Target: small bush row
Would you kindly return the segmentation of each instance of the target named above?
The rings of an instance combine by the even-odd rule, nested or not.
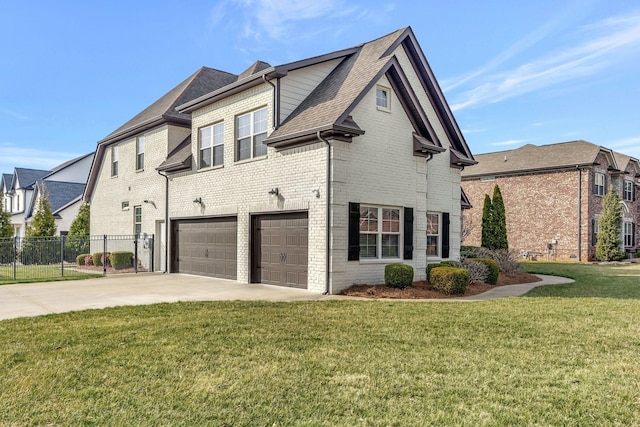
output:
[[[439,266],[441,267],[436,267],[431,270],[431,278],[430,282],[434,289],[444,293],[452,295],[457,294],[463,294],[466,290],[470,282],[470,272],[463,268],[458,268],[446,266]]]
[[[121,251],[104,254],[103,252],[97,252],[93,254],[81,254],[77,256],[76,261],[77,265],[82,266],[82,265],[91,266],[102,266],[104,265],[111,266],[115,269],[124,269],[133,266],[133,261],[134,257],[132,252]]]
[[[385,279],[385,285],[389,287],[403,289],[412,285],[414,276],[414,270],[412,266],[399,263],[392,264],[385,265],[385,271],[384,275]]]

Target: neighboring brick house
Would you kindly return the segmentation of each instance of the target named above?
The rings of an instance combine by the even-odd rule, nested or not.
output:
[[[636,194],[640,185],[640,163],[637,159],[618,153],[604,147],[581,140],[540,146],[528,145],[512,150],[476,155],[477,165],[464,169],[462,176],[462,186],[474,208],[465,211],[464,224],[467,229],[464,245],[480,245],[483,202],[485,194],[492,195],[494,185],[499,185],[505,203],[509,247],[540,259],[549,259],[587,261],[594,259],[597,228],[597,221],[601,213],[603,197],[613,186],[623,200],[623,224],[622,237],[624,248],[629,252],[637,250],[640,239],[640,231],[637,226],[640,215],[640,200]]]
[[[24,237],[27,225],[31,221],[38,196],[46,186],[51,204],[58,235],[67,234],[70,225],[77,215],[93,158],[94,153],[89,153],[66,162],[50,170],[42,170],[22,168],[15,168],[13,174],[3,174],[1,191],[3,208],[12,215],[11,220],[14,230],[14,235],[18,237]]]
[[[361,45],[275,67],[260,61],[230,81],[184,102],[165,103],[154,125],[121,127],[123,135],[101,140],[84,198],[91,201],[92,232],[107,234],[124,230],[159,235],[167,247],[167,271],[229,278],[242,283],[257,282],[305,288],[313,292],[336,293],[356,283],[383,283],[386,264],[398,261],[414,267],[417,279],[424,279],[426,262],[459,258],[461,213],[460,170],[475,162],[410,27]],[[136,140],[145,139],[145,164],[152,170],[136,173]],[[170,124],[166,119],[167,114],[190,119],[189,128]],[[176,126],[179,134],[170,143],[166,130]],[[165,135],[150,146],[150,136],[164,129]],[[134,209],[133,213],[122,210],[125,205]]]

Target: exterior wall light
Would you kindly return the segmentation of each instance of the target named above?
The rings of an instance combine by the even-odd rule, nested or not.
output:
[[[197,197],[197,198],[193,200],[193,203],[198,204],[202,206],[203,204],[202,198],[201,197]]]
[[[274,197],[278,197],[280,193],[277,187],[272,189],[267,193],[271,196]]]

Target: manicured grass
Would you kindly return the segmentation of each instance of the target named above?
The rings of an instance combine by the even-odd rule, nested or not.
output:
[[[59,264],[56,265],[18,265],[16,268],[16,280],[14,280],[14,269],[13,265],[0,265],[0,285],[16,283],[44,282],[53,281],[68,280],[85,279],[95,277],[100,277],[103,275],[79,272],[72,268],[65,267],[64,272],[64,276],[62,276],[61,268]]]
[[[573,298],[513,298],[486,302],[337,301],[285,303],[223,302],[166,304],[96,310],[0,322],[0,425],[270,425],[340,426],[489,425],[637,425],[640,418],[640,301],[633,299]]]
[[[545,274],[572,278],[577,282],[572,284],[546,286],[535,288],[525,296],[533,297],[550,296],[567,298],[572,297],[591,297],[640,299],[640,264],[621,263],[607,264],[550,263],[540,262],[528,262],[525,269],[531,273]]]

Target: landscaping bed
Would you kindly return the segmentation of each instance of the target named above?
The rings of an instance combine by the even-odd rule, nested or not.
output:
[[[454,295],[446,294],[433,289],[430,283],[426,281],[415,281],[411,287],[402,289],[398,288],[393,288],[383,285],[355,285],[345,290],[340,294],[349,296],[371,298],[412,299],[429,299],[452,298],[475,295],[485,292],[493,288],[500,286],[525,283],[534,283],[542,280],[535,275],[524,272],[509,274],[501,272],[499,275],[497,284],[493,285],[485,283],[471,283],[467,288],[464,294]]]

